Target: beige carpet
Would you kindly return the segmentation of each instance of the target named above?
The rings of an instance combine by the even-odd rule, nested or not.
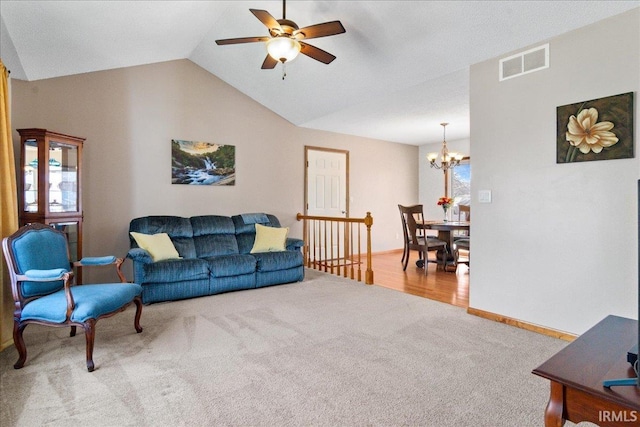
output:
[[[70,338],[67,330],[30,325],[24,333],[29,355],[23,370],[11,368],[18,355],[13,346],[0,353],[0,424],[5,427],[50,425],[73,426],[414,426],[543,426],[543,413],[548,397],[549,383],[529,372],[564,346],[565,342],[472,316],[459,308],[376,286],[369,286],[309,270],[304,282],[143,307],[142,334],[136,334],[133,327],[134,308],[98,323],[95,352],[96,372],[88,373],[85,367],[83,334]]]

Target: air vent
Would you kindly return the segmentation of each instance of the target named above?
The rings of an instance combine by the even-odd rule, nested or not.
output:
[[[499,61],[499,80],[501,81],[533,72],[548,68],[549,66],[549,43],[541,46],[504,58]]]

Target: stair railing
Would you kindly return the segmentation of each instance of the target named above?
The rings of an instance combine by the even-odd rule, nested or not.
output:
[[[362,282],[362,264],[366,261],[365,284],[373,284],[373,277],[371,247],[371,227],[373,223],[373,219],[369,211],[364,218],[352,218],[309,216],[297,213],[297,221],[303,221],[303,251],[304,263],[306,267],[353,279]],[[363,244],[366,248],[366,253],[363,257]],[[366,226],[366,232],[362,231]]]

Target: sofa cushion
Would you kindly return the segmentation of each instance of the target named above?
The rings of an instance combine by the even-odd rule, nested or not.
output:
[[[205,258],[215,256],[234,254],[238,254],[238,245],[235,236],[231,235],[209,235],[205,236],[194,237],[194,244],[196,249],[196,253],[199,258]]]
[[[197,216],[191,218],[194,236],[194,244],[197,257],[204,258],[221,255],[238,254],[238,247],[235,235],[235,227],[230,217],[211,215],[206,216]]]
[[[254,213],[252,214],[245,214],[235,215],[231,217],[235,227],[235,234],[242,234],[247,233],[254,234],[255,232],[255,223],[276,227],[281,226],[278,220],[275,216],[268,214],[260,214]]]
[[[130,222],[129,231],[147,234],[167,233],[169,236],[180,256],[184,258],[196,258],[196,253],[193,238],[193,230],[189,218],[173,216],[148,216],[134,219]],[[133,237],[130,237],[131,248],[139,247]]]
[[[257,259],[257,272],[265,272],[281,270],[296,267],[303,265],[303,257],[301,251],[282,251],[278,252],[267,252],[251,254]]]
[[[189,259],[179,259],[165,260],[142,265],[143,277],[136,277],[136,281],[143,283],[164,283],[191,280],[206,279],[209,275],[209,269],[206,261],[198,258],[193,258]]]
[[[235,230],[239,253],[248,255],[253,247],[255,239],[256,227],[255,228],[256,223],[250,221],[256,219],[265,220],[260,214],[239,214],[231,217],[235,226]],[[269,221],[261,224],[266,226],[277,227],[281,227],[279,220],[274,215],[268,214],[264,214]],[[248,218],[249,223],[245,222],[245,218]]]
[[[256,234],[254,243],[250,253],[284,251],[287,236],[289,231],[289,227],[281,228],[263,226],[259,224],[255,224]]]
[[[196,258],[196,252],[194,244],[194,241],[192,237],[173,237],[170,235],[172,241],[176,249],[182,258],[189,258],[191,259]]]
[[[167,233],[159,233],[151,235],[135,232],[130,232],[131,235],[135,240],[139,247],[147,251],[152,257],[154,261],[158,261],[168,259],[175,259],[179,258],[179,255]]]
[[[200,236],[214,234],[235,234],[235,227],[233,222],[230,217],[226,216],[210,215],[205,215],[203,216],[195,216],[190,218],[193,231],[193,236]]]
[[[212,277],[227,277],[254,273],[256,270],[256,258],[250,255],[238,254],[231,254],[206,258]]]
[[[171,238],[182,237],[193,237],[193,232],[191,224],[188,218],[173,216],[148,216],[134,219],[130,223],[130,231],[138,232],[148,234],[167,233]]]

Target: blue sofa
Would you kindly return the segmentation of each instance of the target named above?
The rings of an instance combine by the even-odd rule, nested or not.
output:
[[[168,301],[294,282],[304,280],[303,256],[301,252],[302,240],[286,237],[286,251],[251,253],[256,233],[256,224],[273,227],[280,227],[280,222],[275,216],[268,214],[243,214],[234,216],[205,215],[187,218],[174,216],[148,216],[134,219],[130,222],[129,231],[151,235],[166,232],[181,258],[154,261],[150,253],[140,247],[130,233],[131,248],[126,256],[133,261],[134,281],[142,286],[142,302],[146,304],[163,301]]]

